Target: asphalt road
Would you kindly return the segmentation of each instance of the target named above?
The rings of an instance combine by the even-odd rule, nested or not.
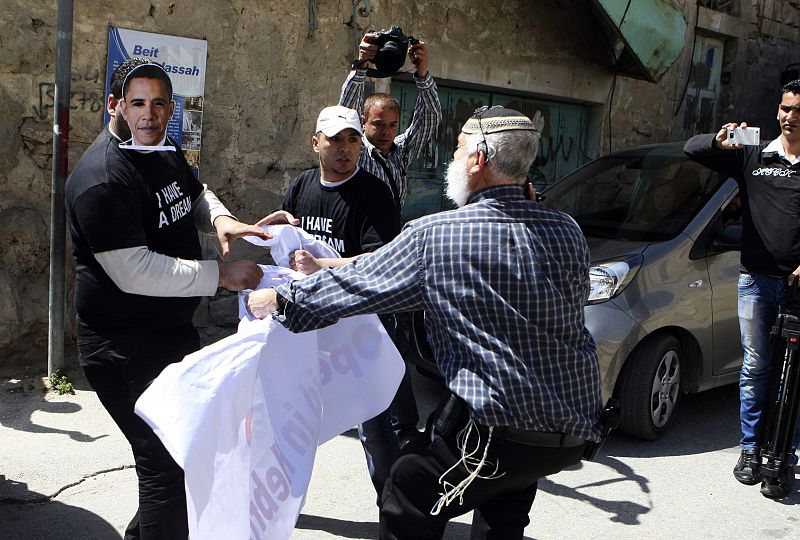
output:
[[[585,463],[540,481],[539,491],[531,512],[525,538],[535,539],[746,538],[800,538],[800,493],[778,502],[762,497],[757,486],[740,486],[730,472],[738,456],[738,400],[736,387],[728,386],[701,394],[682,396],[680,415],[672,431],[658,442],[645,442],[614,434],[596,462]],[[45,395],[41,390],[0,392],[0,539],[118,539],[136,508],[135,474],[127,445],[91,391],[79,381],[76,396]],[[292,538],[302,540],[338,538],[365,539],[377,538],[377,510],[362,451],[353,430],[320,447],[306,503]],[[469,538],[469,514],[451,522],[444,537],[449,540]],[[426,411],[434,404],[433,388],[420,378],[414,381]]]

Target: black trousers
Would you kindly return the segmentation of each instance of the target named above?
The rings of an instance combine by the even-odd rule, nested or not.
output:
[[[126,530],[125,539],[159,540],[188,538],[188,525],[183,471],[174,461],[150,427],[134,413],[135,402],[149,385],[167,365],[180,361],[183,357],[199,348],[199,337],[195,328],[190,324],[166,328],[134,328],[123,330],[94,330],[79,322],[78,341],[79,357],[88,381],[102,403],[131,445],[134,457],[139,489],[139,508]]]
[[[397,460],[384,487],[380,513],[380,539],[385,540],[426,540],[441,539],[449,519],[474,510],[471,539],[493,539],[511,540],[523,538],[523,530],[529,523],[528,515],[535,497],[538,479],[557,472],[580,461],[585,445],[555,448],[532,446],[505,440],[501,434],[493,434],[486,459],[493,465],[483,467],[480,472],[483,477],[492,474],[497,478],[487,479],[475,478],[463,494],[463,502],[457,498],[441,509],[438,515],[431,515],[432,510],[439,500],[444,488],[439,482],[439,478],[454,465],[460,462],[462,452],[457,445],[457,434],[468,422],[467,414],[444,423],[435,421],[443,414],[441,405],[429,422],[431,441],[427,448],[415,449]],[[475,458],[480,460],[487,442],[487,434],[474,431],[465,443],[467,448],[476,450]],[[462,462],[446,475],[444,480],[453,486],[459,484],[469,473]]]
[[[364,451],[370,477],[377,494],[378,503],[392,466],[400,453],[400,437],[412,432],[416,434],[416,426],[419,416],[407,363],[405,373],[391,404],[386,410],[359,425],[358,429],[359,437]],[[408,342],[400,325],[401,318],[396,315],[379,315],[381,322],[403,358],[407,354]]]
[[[399,313],[394,315],[395,321],[394,333],[389,334],[406,364],[405,374],[395,397],[390,406],[392,415],[392,425],[398,437],[403,437],[416,434],[419,417],[418,406],[411,381],[409,368],[410,364],[409,359],[412,354],[409,334],[411,330],[410,319],[410,313]]]

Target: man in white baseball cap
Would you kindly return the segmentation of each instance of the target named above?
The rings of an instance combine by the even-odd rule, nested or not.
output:
[[[363,133],[360,118],[355,110],[343,106],[338,105],[326,107],[322,110],[319,115],[316,126],[316,133],[322,132],[326,137],[332,137],[344,129],[351,128],[357,131],[359,135]]]
[[[319,166],[303,172],[291,185],[284,198],[281,209],[299,220],[302,228],[338,251],[342,258],[317,258],[307,251],[299,249],[290,255],[290,266],[297,271],[308,274],[349,263],[360,255],[374,251],[393,239],[400,232],[400,215],[389,186],[374,175],[359,167],[358,163],[362,141],[362,124],[357,111],[337,105],[324,108],[319,115],[311,145],[319,157]],[[358,426],[364,447],[369,471],[376,491],[379,496],[399,451],[397,437],[391,429],[389,411]]]
[[[304,250],[299,250],[290,258],[293,269],[309,274],[323,268],[345,264],[355,256],[372,251],[392,239],[399,231],[399,214],[393,207],[392,193],[384,183],[357,165],[361,147],[362,126],[357,111],[338,105],[324,108],[318,116],[312,147],[319,158],[319,166],[305,171],[294,180],[283,200],[282,209],[300,220],[300,226],[317,238],[329,244],[342,255],[342,259],[317,259]]]

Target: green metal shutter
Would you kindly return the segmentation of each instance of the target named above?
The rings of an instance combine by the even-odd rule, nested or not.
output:
[[[540,190],[577,168],[588,160],[584,153],[587,116],[587,107],[583,105],[492,92],[469,90],[439,85],[439,96],[442,107],[442,120],[435,142],[424,149],[408,171],[409,186],[403,216],[407,220],[451,208],[450,202],[444,195],[443,179],[446,168],[452,157],[462,125],[473,114],[475,109],[485,105],[502,105],[512,108],[532,117],[538,109],[543,113],[545,124],[537,158],[529,176],[533,179]],[[391,93],[401,104],[400,128],[401,133],[410,122],[418,91],[413,83],[394,80],[391,86]]]

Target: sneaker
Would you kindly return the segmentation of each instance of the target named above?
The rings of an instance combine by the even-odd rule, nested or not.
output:
[[[780,468],[777,479],[767,481],[763,481],[760,490],[762,495],[769,498],[781,498],[790,494],[794,483],[794,467],[791,465],[785,465]]]
[[[761,481],[760,469],[761,465],[761,460],[758,451],[754,449],[746,449],[741,451],[739,459],[733,471],[734,477],[741,483],[747,485],[754,485]]]

